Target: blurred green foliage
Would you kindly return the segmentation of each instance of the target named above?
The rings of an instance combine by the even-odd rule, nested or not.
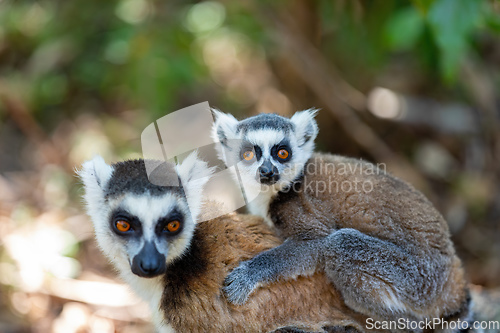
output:
[[[499,15],[491,8],[493,2],[484,0],[465,1],[445,0],[415,0],[411,2],[405,1],[371,1],[363,2],[363,17],[358,19],[354,16],[336,12],[334,7],[340,7],[333,1],[321,1],[322,23],[326,31],[334,31],[335,54],[340,57],[350,58],[349,66],[357,67],[363,64],[377,72],[396,54],[404,53],[416,57],[422,69],[431,72],[439,69],[438,77],[450,85],[455,84],[461,63],[467,55],[475,52],[476,45],[475,40],[483,34],[498,32]],[[341,11],[355,11],[354,8],[342,8]]]
[[[110,111],[124,107],[139,107],[150,111],[152,119],[186,104],[185,99],[204,98],[222,93],[210,80],[199,46],[199,40],[224,29],[241,33],[256,47],[272,57],[273,43],[268,34],[269,28],[259,15],[259,11],[278,10],[289,6],[289,2],[236,2],[232,1],[210,2],[131,0],[15,1],[2,0],[0,6],[0,76],[15,85],[40,122],[49,126],[64,117],[89,109]],[[457,74],[464,57],[476,54],[478,45],[475,41],[483,35],[500,31],[500,19],[493,9],[493,2],[486,0],[420,0],[340,1],[318,0],[315,4],[321,21],[322,39],[320,47],[339,64],[348,80],[362,89],[394,56],[402,53],[415,58],[420,71],[427,73],[430,82],[438,78],[452,86],[457,84]],[[222,101],[223,105],[236,101]]]

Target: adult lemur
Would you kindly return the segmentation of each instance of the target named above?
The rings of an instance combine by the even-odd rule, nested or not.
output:
[[[214,110],[215,121],[212,135],[219,140],[224,148],[221,157],[227,165],[235,165],[243,188],[248,192],[260,191],[257,198],[248,204],[250,212],[262,216],[274,225],[285,241],[282,245],[260,254],[254,258],[241,264],[227,276],[225,291],[232,302],[242,304],[259,285],[279,279],[307,275],[322,269],[341,293],[347,305],[360,312],[377,318],[418,321],[435,318],[450,320],[467,318],[469,314],[469,297],[462,267],[451,241],[446,221],[427,199],[409,184],[364,161],[328,154],[313,154],[315,138],[318,132],[314,110],[299,111],[289,119],[273,114],[262,114],[240,121],[230,115]]]
[[[259,217],[233,214],[226,215],[194,225],[202,205],[202,189],[211,171],[204,163],[191,154],[179,167],[167,163],[159,164],[154,176],[180,179],[182,187],[166,187],[154,185],[149,181],[144,160],[124,161],[109,166],[99,157],[85,163],[80,173],[85,187],[85,198],[88,212],[93,221],[97,240],[101,249],[116,268],[123,279],[143,298],[149,303],[157,332],[266,332],[272,330],[283,332],[340,332],[338,328],[351,327],[349,331],[362,330],[366,318],[345,306],[339,293],[328,281],[323,273],[290,281],[283,281],[256,292],[244,306],[236,306],[229,303],[221,291],[225,277],[240,261],[249,259],[257,254],[280,244],[280,240],[263,223]],[[210,203],[203,206],[203,210],[218,209],[216,205]]]

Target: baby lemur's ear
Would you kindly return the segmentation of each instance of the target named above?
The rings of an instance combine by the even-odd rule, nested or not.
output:
[[[212,130],[212,138],[219,141],[226,146],[228,139],[233,139],[235,135],[238,122],[238,120],[233,116],[212,108],[211,110],[215,120]]]
[[[306,110],[295,113],[290,120],[295,126],[295,133],[298,140],[299,147],[307,143],[314,141],[318,133],[318,127],[316,122],[314,118],[319,110],[312,108],[307,110]]]
[[[198,158],[197,152],[195,151],[186,157],[181,164],[176,166],[177,172],[181,181],[193,219],[196,221],[200,211],[203,199],[203,189],[206,184],[215,170],[215,167],[209,167],[208,163]]]

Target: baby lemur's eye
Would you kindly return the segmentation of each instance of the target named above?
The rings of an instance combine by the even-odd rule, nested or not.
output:
[[[285,149],[280,149],[277,154],[279,158],[284,159],[285,159],[289,156],[289,152]]]
[[[180,228],[181,224],[180,221],[176,220],[174,220],[167,223],[168,224],[164,227],[164,231],[171,233],[173,233],[177,232]]]
[[[243,158],[247,161],[249,161],[253,159],[254,157],[254,152],[252,150],[248,150],[243,153]]]
[[[123,220],[119,220],[115,222],[115,226],[118,231],[122,232],[126,232],[130,230],[131,228],[131,226],[129,222]]]

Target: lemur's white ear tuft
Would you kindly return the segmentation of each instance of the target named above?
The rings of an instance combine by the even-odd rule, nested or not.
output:
[[[212,130],[212,138],[216,141],[220,141],[224,145],[226,145],[228,139],[232,139],[235,138],[236,128],[239,121],[233,116],[212,108],[211,110],[215,120]]]
[[[104,160],[101,156],[97,155],[91,160],[87,161],[83,163],[82,168],[78,173],[83,182],[86,189],[87,190],[91,188],[97,187],[102,190],[106,185],[110,178],[113,172],[113,168],[110,165],[106,164]]]
[[[198,217],[201,208],[203,195],[203,189],[206,184],[215,170],[215,167],[208,167],[207,162],[199,159],[196,151],[193,152],[184,159],[180,165],[177,165],[177,171],[186,195],[190,210],[194,221]]]
[[[87,206],[87,211],[92,218],[94,222],[99,220],[100,211],[103,206],[104,198],[104,189],[111,177],[113,172],[113,167],[106,164],[102,157],[96,156],[92,159],[83,163],[82,168],[78,173],[79,176],[82,180],[84,185],[85,191],[84,199]]]
[[[316,122],[314,118],[319,110],[314,108],[309,109],[295,113],[290,120],[295,126],[295,133],[297,137],[299,146],[301,146],[309,142],[314,141],[318,133],[318,127]]]

